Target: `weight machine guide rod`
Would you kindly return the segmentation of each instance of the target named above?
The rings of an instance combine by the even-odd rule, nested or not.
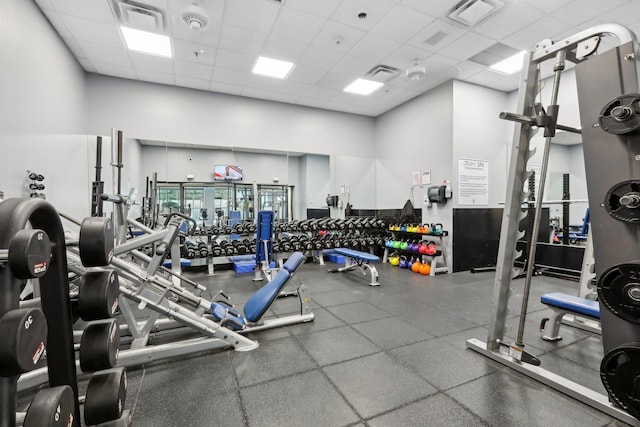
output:
[[[535,380],[617,419],[633,426],[640,427],[640,421],[625,411],[615,406],[609,402],[608,396],[603,395],[592,390],[582,385],[540,367],[517,361],[508,355],[499,351],[495,352],[487,349],[486,343],[478,339],[472,338],[466,341],[466,346],[470,349],[490,358]]]

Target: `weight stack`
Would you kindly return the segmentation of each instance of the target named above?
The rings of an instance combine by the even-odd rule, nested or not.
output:
[[[601,377],[611,400],[640,420],[640,288],[640,135],[639,96],[637,61],[634,56],[632,43],[627,43],[576,65],[576,73],[591,223],[603,342],[605,356],[601,366]]]

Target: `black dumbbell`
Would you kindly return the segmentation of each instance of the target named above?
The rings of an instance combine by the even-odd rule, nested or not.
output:
[[[81,262],[86,267],[93,267],[109,265],[113,256],[114,244],[114,229],[111,220],[105,217],[88,217],[83,220],[81,226],[79,236],[79,247]]]
[[[40,184],[32,183],[29,185],[29,189],[34,190],[44,190],[45,188],[44,184]]]
[[[33,370],[44,354],[47,337],[47,323],[43,312],[37,308],[27,308],[8,311],[0,320],[0,377],[12,377]]]
[[[25,427],[40,427],[44,426],[51,427],[64,427],[72,425],[74,420],[75,404],[75,399],[73,391],[70,386],[66,385],[45,388],[37,392],[26,413],[23,425]]]
[[[106,320],[93,322],[87,325],[82,335],[80,345],[79,356],[80,366],[83,372],[93,372],[114,367],[117,361],[117,357],[119,350],[120,339],[118,323],[115,319],[110,319]]]
[[[94,373],[90,379],[87,388],[84,406],[84,420],[87,425],[94,425],[104,423],[111,421],[118,420],[123,414],[126,401],[126,393],[127,385],[126,372],[124,368],[115,368]]]
[[[12,237],[8,249],[0,250],[0,262],[4,262],[8,261],[9,267],[14,276],[24,280],[41,277],[47,272],[51,258],[51,244],[48,235],[42,230],[33,229],[31,230],[20,230]]]
[[[198,244],[198,249],[200,257],[204,258],[208,256],[209,252],[207,245],[204,241],[199,241]]]
[[[29,175],[29,179],[37,181],[42,181],[46,178],[43,175],[34,173],[30,173]]]
[[[78,314],[84,320],[89,321],[109,318],[114,316],[118,307],[119,281],[117,272],[113,270],[106,270],[104,271],[89,271],[84,274],[80,280],[79,284],[78,303]]]
[[[211,248],[212,254],[214,257],[218,257],[222,255],[222,249],[220,245],[215,242],[213,242]]]

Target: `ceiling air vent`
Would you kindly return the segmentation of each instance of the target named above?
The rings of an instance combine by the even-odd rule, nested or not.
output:
[[[451,19],[466,26],[471,27],[482,22],[499,11],[504,5],[500,0],[464,0],[454,8],[448,16]]]
[[[133,28],[147,30],[159,33],[164,32],[164,15],[160,10],[151,6],[133,1],[127,0],[112,0],[113,9],[119,21],[124,25]]]
[[[399,74],[400,70],[394,67],[385,65],[377,65],[368,71],[366,75],[368,79],[373,80],[379,82],[386,82],[394,77]]]
[[[425,44],[428,44],[432,46],[434,46],[448,36],[450,34],[443,31],[437,31],[437,32],[422,42]]]

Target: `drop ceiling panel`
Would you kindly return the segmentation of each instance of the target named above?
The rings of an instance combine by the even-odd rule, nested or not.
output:
[[[408,40],[408,43],[421,49],[432,51],[436,51],[445,47],[465,33],[465,30],[461,27],[452,25],[443,20],[437,20],[424,28],[424,29]],[[428,40],[440,32],[447,34],[439,41],[436,44],[432,45],[426,42]]]
[[[521,30],[504,39],[504,43],[522,50],[532,50],[538,42],[546,39],[559,40],[558,35],[565,33],[567,31],[571,30],[571,27],[563,22],[550,16],[543,16],[535,22],[535,24]],[[533,44],[531,44],[531,40],[538,40]]]
[[[101,22],[109,24],[113,24],[113,14],[110,6],[108,0],[100,1],[88,1],[66,0],[56,0],[55,6],[55,10],[61,13]]]
[[[312,14],[321,17],[327,17],[331,16],[341,2],[343,0],[324,0],[320,1],[298,0],[286,0],[286,6],[296,10],[303,11],[306,13]]]
[[[131,67],[126,67],[104,62],[96,61],[92,61],[98,73],[107,75],[129,79],[137,79],[136,71]]]
[[[173,47],[174,57],[176,60],[192,62],[199,64],[212,66],[215,62],[216,56],[216,48],[202,44],[198,44],[179,39],[173,39]]]
[[[89,48],[87,52],[84,51],[83,46],[89,42],[79,42],[72,38],[62,38],[68,48],[75,57],[78,58],[82,57],[86,58],[91,57],[95,59],[100,59],[98,55],[90,55],[91,51]],[[121,50],[122,52],[126,54],[125,50]]]
[[[95,42],[114,47],[121,47],[123,44],[118,28],[115,24],[107,24],[95,21],[85,19],[70,15],[60,14],[62,20],[72,36],[78,40]]]
[[[249,87],[245,87],[242,92],[242,95],[248,97],[266,100],[268,100],[272,97],[273,93],[273,92],[261,89],[253,88]]]
[[[42,9],[45,10],[55,10],[55,8],[51,0],[36,0],[37,5]]]
[[[349,76],[347,75],[334,72],[328,72],[317,84],[322,87],[341,91],[347,86],[354,80],[353,76]]]
[[[404,5],[427,14],[434,17],[438,18],[445,17],[451,9],[453,9],[461,0],[440,0],[436,1],[414,0],[403,0],[400,2]]]
[[[228,69],[216,66],[213,71],[212,80],[222,83],[226,83],[234,85],[238,85],[242,86],[246,83],[249,77],[250,73],[236,70]]]
[[[486,70],[486,67],[473,63],[469,61],[460,61],[455,66],[456,71],[455,78],[459,79],[464,80],[481,71]]]
[[[337,52],[320,46],[312,45],[311,44],[299,59],[300,64],[324,70],[329,70],[343,58],[345,54],[341,52]]]
[[[434,18],[404,6],[398,5],[388,13],[373,27],[372,32],[380,36],[403,43],[407,40],[427,27],[434,21]]]
[[[310,43],[321,28],[325,24],[326,20],[310,14],[291,9],[285,8],[280,13],[273,29],[272,34],[282,38],[299,41],[305,43]]]
[[[235,70],[248,70],[252,69],[256,62],[257,56],[237,52],[225,49],[219,49],[216,51],[215,64],[216,66]]]
[[[382,61],[384,64],[393,66],[401,69],[405,69],[410,66],[413,65],[416,60],[422,61],[431,55],[433,53],[408,45],[404,45],[387,55]]]
[[[369,71],[372,67],[370,61],[365,60],[361,59],[351,56],[346,56],[334,66],[332,70],[333,72],[349,76],[354,80],[358,77],[364,77],[365,73]]]
[[[640,15],[640,2],[636,1],[630,1],[632,2],[627,2],[615,8],[609,10],[603,13],[596,18],[595,18],[588,21],[583,25],[592,26],[608,22],[614,22],[629,27],[638,26],[640,22],[638,18]]]
[[[62,17],[54,10],[50,10],[46,9],[43,11],[45,15],[61,38],[70,39],[74,38],[74,36],[68,29],[64,23]]]
[[[137,72],[138,79],[151,82],[164,84],[171,85],[176,85],[176,80],[174,74],[163,73],[150,70],[146,70],[138,69]]]
[[[253,54],[259,54],[261,51],[267,37],[264,33],[254,32],[235,26],[236,25],[223,24],[220,35],[220,41],[219,46],[225,49],[240,53]]]
[[[557,18],[573,26],[579,25],[594,18],[598,18],[601,14],[613,9],[627,2],[624,0],[609,0],[605,1],[597,0],[573,0],[562,7],[554,11],[553,15]]]
[[[152,55],[148,55],[136,52],[129,52],[129,55],[134,66],[138,68],[160,72],[167,73],[174,73],[173,61],[170,59],[162,57]]]
[[[205,80],[188,77],[180,76],[176,76],[176,84],[179,86],[195,89],[208,91],[210,85],[209,80]]]
[[[210,80],[213,72],[213,67],[209,65],[199,64],[192,62],[182,61],[176,60],[178,61],[174,61],[174,71],[176,75],[176,81],[179,76],[183,76],[193,78],[206,80]]]
[[[387,38],[371,33],[369,33],[358,42],[350,52],[350,55],[376,63],[389,54],[400,47],[401,43],[396,42]]]
[[[349,26],[365,31],[370,31],[391,9],[395,7],[395,2],[390,0],[378,0],[374,1],[368,0],[349,0],[341,3],[332,15],[331,19]],[[368,15],[365,19],[360,19],[357,14],[364,12]]]
[[[221,93],[235,95],[241,95],[243,89],[243,85],[237,85],[224,83],[216,81],[212,81],[209,88],[210,91]]]
[[[271,35],[266,41],[262,51],[261,55],[277,59],[295,62],[304,52],[307,48],[309,44],[297,42],[297,41],[286,39]]]
[[[333,21],[327,21],[327,22],[314,39],[312,44],[332,50],[345,53],[349,51],[366,33],[343,24]]]
[[[172,27],[171,33],[174,39],[181,39],[188,42],[214,48],[220,43],[220,28],[221,24],[216,22],[211,23],[205,28],[201,30],[191,29],[181,22],[176,22]]]
[[[523,0],[523,1],[540,10],[546,13],[551,13],[567,3],[563,1],[553,0]]]
[[[510,35],[524,27],[532,26],[537,20],[541,18],[544,14],[536,9],[526,4],[516,2],[507,3],[498,13],[480,24],[474,27],[474,31],[478,33],[497,40],[500,40]]]
[[[122,48],[116,48],[102,44],[85,41],[81,42],[81,48],[84,55],[78,55],[104,62],[108,62],[117,65],[129,66],[130,67],[133,65],[129,56],[128,51]],[[75,54],[74,42],[73,41],[65,41]]]
[[[476,33],[468,32],[455,40],[446,47],[442,52],[443,54],[456,59],[465,60],[470,57],[489,47],[497,42],[497,40],[486,37]]]
[[[280,10],[280,6],[277,3],[269,1],[245,0],[235,0],[225,2],[224,15],[224,19],[228,22],[234,22],[237,26],[246,30],[256,31],[264,33],[268,33],[271,29]]]
[[[289,80],[298,82],[302,83],[313,84],[317,83],[327,72],[327,71],[319,68],[306,66],[301,64],[296,66],[289,77]]]

